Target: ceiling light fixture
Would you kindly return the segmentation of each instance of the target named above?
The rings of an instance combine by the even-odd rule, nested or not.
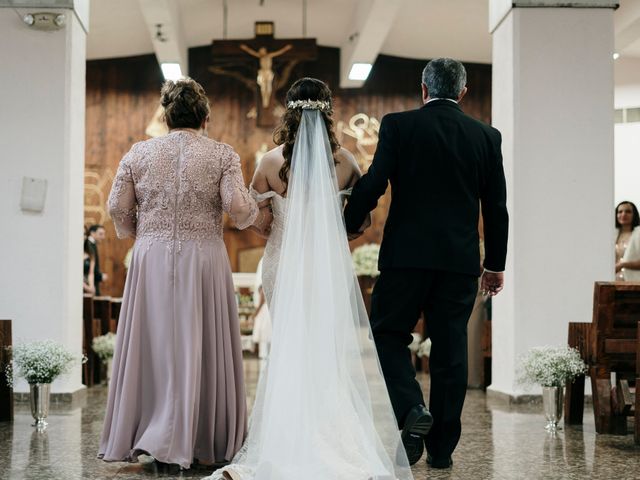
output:
[[[372,68],[372,64],[368,63],[353,63],[350,71],[348,76],[349,80],[358,80],[362,81],[367,79]]]
[[[614,52],[613,55],[613,59],[616,60],[620,57],[620,54],[616,52]]]
[[[183,78],[180,65],[179,63],[161,63],[161,69],[163,73],[165,80],[171,80],[175,81]]]

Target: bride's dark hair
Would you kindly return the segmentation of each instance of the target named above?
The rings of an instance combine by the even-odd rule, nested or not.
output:
[[[330,106],[328,110],[320,110],[325,124],[330,145],[334,158],[340,147],[339,143],[333,130],[333,121],[332,116],[333,112],[332,93],[328,86],[320,80],[308,77],[304,77],[293,83],[286,95],[286,104],[299,100],[311,100],[328,102]],[[288,177],[291,166],[291,161],[296,134],[301,120],[302,108],[287,108],[282,118],[282,122],[273,133],[274,144],[283,145],[283,154],[285,161],[279,172],[279,177],[285,185],[285,192],[288,185]]]

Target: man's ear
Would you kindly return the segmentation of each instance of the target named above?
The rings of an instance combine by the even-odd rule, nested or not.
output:
[[[429,95],[427,87],[424,83],[421,84],[422,94],[422,99],[423,103],[426,103],[428,98],[429,98]]]
[[[468,91],[468,88],[465,86],[461,92],[457,100],[459,102],[461,101],[464,96],[465,96]]]

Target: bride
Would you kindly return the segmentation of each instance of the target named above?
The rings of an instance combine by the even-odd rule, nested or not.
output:
[[[263,264],[263,286],[273,321],[272,346],[267,366],[261,375],[246,441],[232,463],[213,473],[210,480],[407,480],[413,478],[390,402],[352,263],[342,215],[342,194],[359,179],[360,173],[353,157],[338,145],[332,130],[332,103],[330,89],[320,80],[304,78],[294,83],[287,94],[287,109],[282,126],[276,131],[275,140],[281,146],[264,156],[253,182],[254,194],[261,203],[264,224],[271,223],[271,230]]]

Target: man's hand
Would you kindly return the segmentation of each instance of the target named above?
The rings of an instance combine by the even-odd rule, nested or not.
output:
[[[504,273],[502,272],[494,273],[496,272],[489,272],[485,270],[482,275],[481,281],[481,285],[480,290],[483,295],[495,296],[503,289],[504,283]]]

